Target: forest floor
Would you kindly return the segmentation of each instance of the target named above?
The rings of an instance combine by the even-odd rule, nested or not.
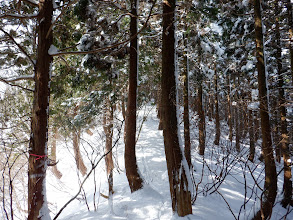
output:
[[[143,119],[147,119],[142,125],[140,134],[137,143],[137,159],[140,172],[145,182],[143,189],[131,194],[124,168],[124,153],[123,132],[119,124],[115,129],[113,155],[115,163],[114,178],[114,194],[111,200],[102,195],[108,195],[108,185],[105,172],[105,162],[103,158],[83,185],[81,194],[63,210],[58,219],[67,220],[121,219],[138,220],[159,219],[163,220],[180,219],[172,214],[171,203],[162,132],[158,130],[158,120],[155,107],[147,106],[139,111],[138,130]],[[256,183],[263,188],[264,166],[258,159],[253,163],[247,160],[248,145],[243,142],[240,154],[236,152],[223,131],[222,131],[220,146],[214,146],[214,123],[208,120],[206,149],[204,158],[197,153],[197,133],[196,122],[191,127],[192,154],[194,190],[193,195],[194,202],[193,206],[193,214],[181,219],[208,220],[250,219],[259,207],[259,197],[261,192]],[[56,178],[51,169],[48,170],[47,181],[47,198],[52,217],[54,217],[61,207],[78,192],[80,185],[84,178],[77,170],[71,140],[58,140],[57,151],[58,168],[62,175],[61,179]],[[102,128],[92,128],[93,136],[83,132],[81,139],[81,149],[84,161],[90,171],[91,163],[95,164],[101,157],[104,151],[104,137]],[[285,209],[281,207],[280,202],[282,195],[282,171],[279,176],[279,191],[273,211],[272,219],[293,219],[293,208]],[[191,114],[192,121],[197,121]],[[116,123],[122,123],[117,118]],[[277,165],[280,171],[281,165]],[[226,126],[222,125],[223,130]]]

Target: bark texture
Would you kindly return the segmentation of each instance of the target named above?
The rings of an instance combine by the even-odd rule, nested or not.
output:
[[[80,131],[79,129],[75,131],[73,131],[73,146],[75,159],[77,167],[77,168],[83,176],[85,176],[87,172],[87,168],[84,163],[80,150]]]
[[[220,130],[220,124],[219,107],[218,90],[218,78],[216,68],[215,69],[214,83],[215,89],[215,127],[216,131],[214,143],[215,145],[219,145],[221,131]]]
[[[198,81],[197,98],[197,107],[199,118],[199,127],[198,125],[199,133],[199,153],[200,155],[204,155],[205,149],[205,115],[203,101],[203,89],[202,85],[203,81],[203,76],[201,70],[201,68],[199,68],[198,78],[199,82]],[[200,38],[198,38],[198,50],[199,64],[200,66],[202,61],[201,59],[202,55],[202,51],[201,42]]]
[[[183,82],[184,86],[183,91],[184,111],[183,119],[184,123],[184,129],[185,151],[185,157],[188,163],[189,167],[191,167],[191,150],[190,135],[190,131],[189,112],[189,87],[188,68],[188,59],[186,55],[184,55],[184,59],[183,66],[184,64],[183,71],[183,75],[182,73],[183,78]]]
[[[50,80],[50,66],[52,62],[52,57],[47,53],[53,41],[52,32],[48,32],[51,25],[53,10],[53,5],[52,0],[45,0],[39,2],[38,31],[37,58],[35,68],[35,87],[31,123],[31,136],[29,146],[28,184],[28,220],[34,220],[49,217],[49,211],[47,205],[45,193],[46,194],[45,180],[47,165],[47,153],[48,131],[48,118],[49,104],[50,90],[49,86]]]
[[[258,88],[259,92],[260,112],[261,123],[262,141],[262,150],[264,159],[265,167],[265,178],[264,191],[261,198],[261,206],[260,210],[256,213],[253,219],[266,219],[270,218],[275,200],[277,192],[277,176],[272,145],[270,124],[270,120],[268,112],[268,100],[267,93],[266,74],[264,60],[263,37],[262,28],[262,24],[261,7],[260,0],[253,0],[254,6],[255,29],[256,49],[256,53],[258,77]]]
[[[290,67],[292,80],[292,86],[293,84],[293,28],[292,11],[292,5],[290,0],[286,0],[287,16],[289,28],[289,36],[290,40],[289,44],[290,58],[290,65],[291,63]]]
[[[185,167],[188,170],[188,166],[183,166],[183,156],[179,144],[177,114],[177,109],[176,102],[177,97],[176,92],[177,92],[175,76],[175,52],[175,10],[176,0],[163,1],[163,34],[162,39],[163,43],[162,50],[162,68],[161,87],[162,91],[161,104],[161,114],[163,126],[164,143],[169,180],[173,212],[178,213],[179,216],[184,216],[192,213],[191,202],[191,196],[188,190],[188,184]]]
[[[52,146],[51,153],[51,157],[54,163],[55,162],[57,161],[56,159],[56,155],[57,141],[58,133],[57,128],[54,128],[53,135]],[[58,170],[57,165],[57,164],[53,166],[52,169],[53,174],[59,179],[61,179],[62,175],[62,173]]]
[[[129,184],[131,191],[132,192],[136,191],[142,188],[143,184],[143,181],[139,173],[136,158],[135,148],[136,142],[136,121],[137,99],[137,85],[138,63],[138,46],[137,42],[138,38],[134,37],[137,33],[137,0],[131,0],[131,15],[132,13],[130,24],[130,34],[133,38],[130,42],[130,59],[129,82],[129,86],[126,118],[125,131],[126,129],[125,144],[125,164],[126,174]]]
[[[113,172],[114,166],[112,154],[112,150],[113,130],[113,116],[114,110],[112,105],[111,104],[109,98],[107,101],[106,108],[103,119],[103,127],[106,138],[105,151],[107,154],[105,158],[106,167],[107,175],[109,190],[109,198],[113,193]]]
[[[292,178],[290,163],[289,158],[290,160],[290,153],[288,141],[288,134],[286,116],[286,111],[285,104],[286,104],[284,87],[284,81],[282,73],[282,65],[281,54],[282,52],[280,39],[281,39],[279,27],[279,23],[280,9],[277,1],[275,1],[275,10],[276,22],[275,20],[276,28],[276,46],[277,44],[276,56],[278,73],[279,103],[280,125],[281,138],[280,136],[279,140],[281,151],[283,156],[284,166],[284,176],[283,191],[283,195],[282,206],[286,208],[290,204],[292,203],[292,185],[291,176]],[[292,5],[290,9],[292,10]],[[292,17],[292,11],[291,15]],[[292,33],[292,28],[291,31]]]

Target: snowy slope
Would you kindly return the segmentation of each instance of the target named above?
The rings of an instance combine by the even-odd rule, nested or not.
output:
[[[142,190],[131,195],[124,169],[123,131],[117,146],[112,149],[116,167],[114,174],[114,195],[112,200],[104,198],[101,194],[107,195],[107,184],[104,159],[100,162],[95,171],[85,183],[81,195],[64,209],[58,219],[67,220],[128,219],[157,219],[166,220],[179,218],[172,215],[171,203],[163,142],[162,131],[158,131],[158,121],[154,107],[147,107],[139,112],[138,128],[142,118],[150,111],[146,121],[143,125],[137,144],[137,157],[139,169],[146,183]],[[253,170],[254,178],[259,182],[259,186],[263,188],[263,164],[253,164],[247,161],[245,157],[237,154],[232,147],[223,147],[230,145],[225,139],[225,135],[222,135],[222,146],[218,147],[213,146],[213,135],[207,137],[208,141],[204,160],[197,154],[196,147],[197,143],[196,138],[197,128],[192,126],[191,133],[193,140],[192,161],[194,165],[193,179],[195,183],[194,187],[197,197],[193,207],[193,215],[181,219],[211,220],[215,219],[220,220],[235,219],[249,219],[259,206],[259,199],[255,196],[261,194],[255,183],[249,170]],[[72,142],[68,141],[59,140],[57,148],[58,169],[64,174],[59,181],[49,169],[47,183],[47,196],[52,218],[60,209],[79,189],[79,183],[84,179],[77,171],[73,155]],[[103,153],[103,133],[101,128],[95,128],[93,137],[84,133],[82,137],[83,158],[89,170],[91,166],[90,161],[94,159],[98,160]],[[282,219],[287,212],[291,212],[286,219],[293,219],[293,211],[283,209],[277,201],[272,218],[273,219]],[[244,146],[241,153],[245,155],[249,146]],[[213,133],[213,125],[208,126],[209,132]],[[277,200],[281,199],[281,185],[280,190]],[[281,172],[279,184],[280,186],[282,177]]]

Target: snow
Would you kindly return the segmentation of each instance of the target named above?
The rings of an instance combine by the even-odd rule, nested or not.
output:
[[[58,49],[52,44],[49,49],[48,52],[49,55],[54,55],[58,53]]]
[[[250,104],[249,102],[248,109],[251,110],[258,110],[259,108],[259,102],[251,102]]]
[[[219,34],[219,36],[222,36],[223,32],[223,28],[217,24],[215,23],[211,23],[210,26],[211,30]]]
[[[243,6],[247,7],[249,3],[249,0],[242,0],[242,2]]]
[[[147,106],[139,111],[138,118],[138,125],[145,115],[145,111],[150,111],[146,120],[142,126],[142,130],[137,143],[136,155],[139,169],[146,183],[142,189],[134,193],[130,192],[124,168],[124,148],[123,137],[119,140],[113,151],[115,167],[114,172],[114,192],[112,200],[105,199],[101,194],[108,195],[108,185],[105,170],[105,163],[103,159],[83,186],[82,193],[64,209],[58,219],[62,220],[119,219],[125,219],[149,220],[154,219],[167,220],[174,219],[211,220],[215,219],[220,220],[233,219],[233,215],[242,219],[250,219],[260,205],[255,192],[260,196],[261,191],[255,187],[252,175],[259,180],[259,184],[263,187],[263,164],[246,162],[244,155],[248,152],[249,146],[244,145],[240,155],[233,151],[230,142],[228,144],[228,131],[222,130],[221,146],[216,148],[213,144],[213,137],[207,137],[205,159],[197,154],[198,138],[197,129],[193,123],[191,127],[193,172],[191,180],[193,180],[192,193],[198,195],[193,207],[193,214],[181,219],[172,213],[168,176],[165,157],[162,131],[157,130],[159,121],[155,106]],[[71,141],[60,139],[57,145],[57,166],[63,175],[61,179],[57,179],[53,174],[51,168],[47,172],[47,193],[49,209],[53,218],[63,205],[77,193],[81,183],[84,179],[76,168],[73,150]],[[104,144],[103,130],[100,126],[91,129],[94,135],[90,136],[85,131],[81,138],[81,151],[84,161],[88,168],[91,168],[91,162],[100,160]],[[286,214],[286,210],[282,208],[278,202],[274,208],[272,219],[280,219]],[[279,194],[276,201],[280,201],[282,195],[281,172],[279,183]],[[208,134],[213,132],[214,126],[213,122],[207,122]],[[113,144],[117,139],[119,124],[115,126]],[[286,218],[293,219],[293,211]],[[183,135],[182,122],[179,134]],[[227,169],[222,169],[225,162]],[[197,192],[194,184],[198,184]],[[117,118],[114,123],[120,123]],[[116,116],[121,119],[120,113]],[[244,184],[248,185],[246,191]],[[182,115],[178,119],[182,121]],[[252,174],[249,169],[254,170]],[[243,203],[247,202],[244,208]],[[123,134],[123,130],[119,133]]]

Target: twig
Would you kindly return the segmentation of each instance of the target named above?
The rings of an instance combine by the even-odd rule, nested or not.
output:
[[[121,130],[123,123],[122,123],[120,128],[119,130],[118,137],[111,149],[106,153],[100,157],[100,159],[95,163],[97,164],[92,165],[92,167],[91,169],[82,182],[81,183],[78,192],[67,202],[65,204],[59,211],[55,216],[53,219],[54,220],[56,220],[65,208],[74,200],[75,200],[82,190],[82,188],[84,184],[91,174],[95,169],[103,158],[107,156],[112,150],[116,145],[120,139],[121,131]]]
[[[26,90],[30,92],[34,92],[34,90],[26,88],[22,86],[14,84],[9,83],[9,82],[4,79],[0,78],[0,82],[1,81],[9,85],[14,87],[18,87],[22,89]]]

